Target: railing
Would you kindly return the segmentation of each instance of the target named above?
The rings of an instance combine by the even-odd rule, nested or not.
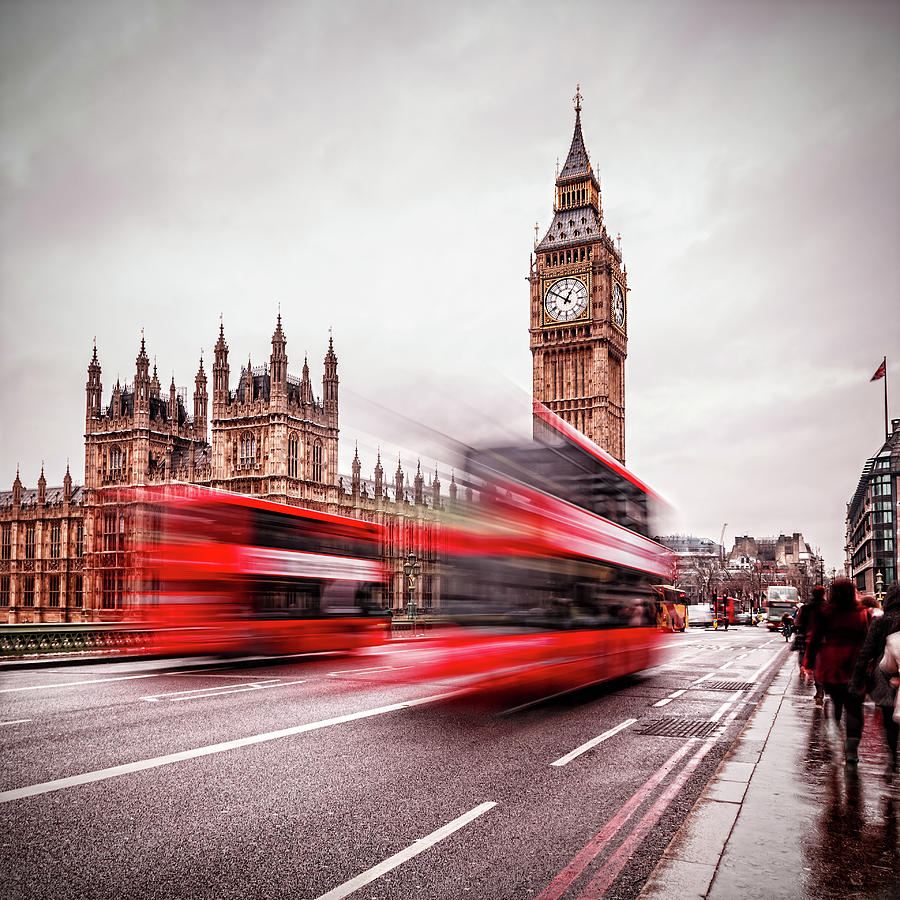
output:
[[[100,623],[96,624],[74,624],[0,625],[0,657],[18,657],[38,655],[84,653],[114,653],[118,655],[139,654],[147,652],[150,646],[150,630],[137,627]]]

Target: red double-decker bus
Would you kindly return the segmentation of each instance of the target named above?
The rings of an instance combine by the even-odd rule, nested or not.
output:
[[[534,412],[544,427],[539,440],[470,451],[463,464],[464,476],[477,501],[448,515],[442,523],[441,617],[459,627],[441,637],[420,671],[428,677],[468,676],[486,685],[536,688],[545,695],[633,673],[654,664],[660,639],[654,585],[671,577],[673,554],[650,538],[652,508],[659,500],[649,488],[605,452],[538,403]]]
[[[155,652],[167,655],[240,653],[281,654],[352,650],[380,644],[388,637],[389,622],[380,605],[385,575],[381,555],[381,528],[374,524],[226,492],[188,485],[170,485],[136,489],[132,503],[137,509],[135,533],[140,575],[135,599],[136,615],[149,626]]]

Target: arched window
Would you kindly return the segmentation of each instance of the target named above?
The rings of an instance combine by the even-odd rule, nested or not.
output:
[[[235,470],[238,466],[238,444],[237,439],[233,439],[232,446],[232,465]]]
[[[255,437],[252,433],[248,432],[241,435],[241,445],[240,466],[251,466],[255,464],[256,454],[256,448]]]
[[[288,476],[294,478],[298,477],[299,441],[298,437],[294,432],[289,436],[288,443]]]
[[[317,440],[314,445],[313,450],[312,473],[312,480],[318,482],[322,482],[322,473],[323,469],[322,462],[322,446],[321,441]]]

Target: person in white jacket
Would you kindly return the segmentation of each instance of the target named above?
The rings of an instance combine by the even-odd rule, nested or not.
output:
[[[900,632],[896,632],[887,636],[885,651],[880,663],[880,667],[887,675],[891,676],[891,683],[895,689],[894,721],[900,722],[900,693],[897,689],[900,684],[900,647]]]

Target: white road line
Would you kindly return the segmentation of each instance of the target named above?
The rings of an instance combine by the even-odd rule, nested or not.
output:
[[[390,857],[347,882],[320,896],[315,900],[341,900],[412,858],[438,843],[497,805],[497,802],[485,802],[428,835],[415,841],[412,845]]]
[[[379,666],[360,669],[355,669],[331,672],[326,674],[329,677],[340,677],[353,674],[363,674],[378,671],[396,670],[413,668],[410,666],[389,666]]]
[[[590,740],[559,759],[551,763],[552,766],[562,767],[580,755],[586,752],[626,728],[638,721],[632,718],[624,721],[617,726]]]
[[[755,672],[748,679],[749,682],[756,682],[763,672],[776,662],[780,658],[777,656],[772,656],[774,657],[764,664]]]
[[[166,694],[150,695],[139,698],[149,702],[158,702],[163,699],[172,702],[213,697],[227,694],[287,686],[306,683],[306,679],[297,681],[283,682],[278,681],[254,683],[231,686],[224,686],[220,688],[197,689],[190,691],[173,692]]]
[[[34,685],[10,688],[4,688],[0,689],[0,693],[5,693],[22,691],[70,687],[91,684],[157,677],[161,677],[172,673],[161,672],[155,673],[95,679],[53,684],[39,685]]]
[[[179,752],[33,785],[0,793],[0,804],[58,790],[99,781],[200,757],[312,731],[331,726],[434,702],[454,696],[458,693],[454,691],[362,711],[315,722]]]
[[[28,718],[26,719],[12,720],[0,722],[0,726],[24,723],[32,721],[32,719]]]
[[[718,670],[724,670],[729,668],[734,664],[735,660],[732,660],[728,662],[719,667],[718,666]]]
[[[741,697],[744,691],[737,691],[731,698],[721,705],[719,709],[710,717],[709,721],[713,722],[717,722],[732,704]]]
[[[667,697],[653,704],[654,707],[660,707],[666,705],[671,702],[671,698]]]
[[[682,695],[686,692],[686,689],[681,689],[674,692],[669,696],[673,699],[674,699]]]
[[[702,682],[714,676],[715,672],[710,672],[700,678],[691,683],[695,685]]]

